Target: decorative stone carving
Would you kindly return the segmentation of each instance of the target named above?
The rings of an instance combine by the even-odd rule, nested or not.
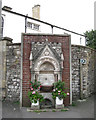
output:
[[[39,74],[39,78],[38,79],[41,83],[43,86],[50,86],[55,82],[54,78],[54,74]]]
[[[44,63],[40,66],[40,71],[54,71],[54,69],[55,69],[53,65],[48,62]]]
[[[48,50],[46,50],[44,54],[46,55],[44,56],[49,56],[49,54],[50,54]]]
[[[30,60],[34,59],[33,58],[32,51],[30,54]]]
[[[61,54],[61,67],[63,70],[63,66],[64,58],[63,54]]]
[[[48,43],[48,40],[45,41],[47,42],[40,44],[41,45],[35,43],[33,44],[32,45],[32,49],[31,47],[32,52],[30,54],[30,60],[31,76],[32,74],[31,78],[32,82],[35,78],[36,79],[40,82],[43,87],[41,91],[42,95],[43,93],[44,99],[46,95],[48,97],[46,98],[52,101],[52,106],[54,106],[54,100],[52,98],[51,94],[53,87],[53,83],[58,80],[62,80],[60,73],[61,75],[61,68],[63,68],[63,64],[61,64],[61,62],[63,63],[64,61],[64,57],[61,51],[61,49],[60,44],[58,49],[57,47],[57,43],[51,44],[53,43]],[[35,50],[34,48],[35,46]],[[55,50],[54,48],[55,46]],[[45,89],[46,87],[46,91]]]
[[[64,57],[62,53],[61,56],[61,60],[64,61]]]

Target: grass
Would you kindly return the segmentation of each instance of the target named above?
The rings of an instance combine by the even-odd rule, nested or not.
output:
[[[61,112],[59,111],[64,112],[65,112],[69,110],[68,108],[64,109],[53,109],[49,110],[51,109],[46,110],[48,109],[45,109],[41,110],[43,109],[39,110],[31,110],[36,113],[45,112]]]
[[[61,112],[69,111],[67,109],[61,109]]]
[[[48,112],[45,110],[41,111],[43,110],[34,110],[33,112],[39,113],[42,112]],[[69,111],[66,109],[62,109],[59,111],[64,112]],[[56,112],[55,108],[54,110],[53,108],[52,112]]]
[[[45,109],[43,112],[47,112]]]
[[[18,101],[16,101],[12,103],[17,104],[19,105],[21,103]]]
[[[39,113],[42,112],[48,112],[45,110],[34,110],[33,112]]]
[[[2,102],[5,102],[5,99],[2,99]]]
[[[76,103],[74,102],[72,102],[72,106],[76,106]]]
[[[56,112],[56,110],[52,110],[52,112]]]
[[[43,111],[40,110],[34,110],[33,112],[39,113]]]

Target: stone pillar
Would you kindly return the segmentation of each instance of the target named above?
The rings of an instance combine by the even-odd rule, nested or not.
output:
[[[35,74],[35,80],[38,80],[38,74]]]
[[[83,72],[81,60],[80,63],[80,98],[82,101],[83,97],[83,73],[81,72]]]
[[[58,81],[58,74],[54,74],[55,83],[56,82]]]
[[[0,59],[2,62],[2,64],[0,64],[0,71],[2,71],[2,76],[1,74],[2,78],[1,77],[2,84],[2,88],[1,86],[2,92],[2,98],[5,98],[6,96],[6,54],[7,48],[7,44],[12,43],[12,39],[7,37],[4,37],[0,42]]]

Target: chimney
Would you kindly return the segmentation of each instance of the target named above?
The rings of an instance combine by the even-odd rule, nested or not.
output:
[[[33,13],[32,17],[36,19],[39,19],[40,21],[40,5],[35,5],[32,9],[32,13]]]

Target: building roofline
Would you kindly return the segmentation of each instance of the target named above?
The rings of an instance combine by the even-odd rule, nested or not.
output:
[[[36,22],[40,22],[47,25],[51,26],[53,28],[54,27],[59,29],[64,30],[68,32],[70,32],[74,34],[79,35],[85,37],[87,37],[85,35],[72,31],[58,26],[54,25],[44,21],[36,19],[32,17],[30,17],[27,15],[23,15],[23,14],[12,11],[4,9],[3,7],[2,10],[13,14],[16,15],[27,18],[33,20],[38,21]]]

